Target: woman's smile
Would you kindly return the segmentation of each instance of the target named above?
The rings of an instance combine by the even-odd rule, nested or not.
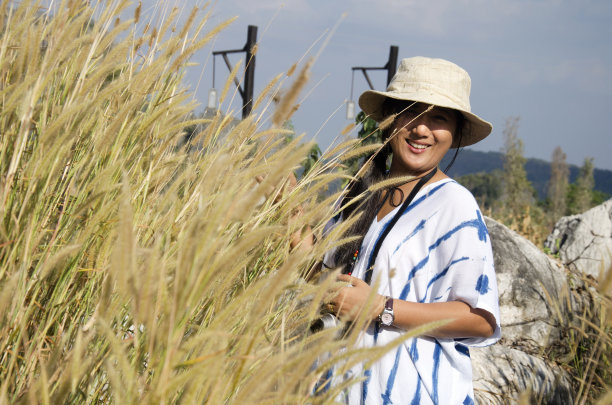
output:
[[[405,139],[408,144],[411,150],[415,153],[423,153],[429,146],[429,145],[418,143],[415,141],[409,139]]]

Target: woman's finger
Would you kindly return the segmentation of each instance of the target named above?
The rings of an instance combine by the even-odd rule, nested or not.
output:
[[[349,275],[345,274],[341,274],[337,276],[337,280],[339,281],[348,282],[351,286],[355,285],[353,283],[353,281],[355,278]]]

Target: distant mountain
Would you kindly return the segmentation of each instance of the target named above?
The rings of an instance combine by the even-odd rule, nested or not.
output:
[[[452,177],[459,177],[464,175],[482,172],[490,172],[503,169],[503,154],[499,152],[480,152],[465,149],[460,151],[455,162],[447,174]],[[550,176],[550,163],[543,160],[529,158],[526,162],[525,167],[528,179],[536,190],[540,199],[546,197],[546,189]],[[612,196],[612,170],[594,169],[595,189]],[[570,183],[575,181],[578,176],[580,168],[574,165],[569,165],[570,173]],[[449,153],[441,163],[441,168],[445,168],[453,154]]]

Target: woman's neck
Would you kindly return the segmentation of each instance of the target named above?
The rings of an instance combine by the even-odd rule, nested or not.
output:
[[[414,180],[405,183],[397,186],[399,188],[401,188],[404,193],[410,193],[417,183],[418,183],[419,179],[426,176],[434,170],[437,170],[433,177],[426,182],[423,186],[439,181],[448,177],[444,172],[435,167],[427,171],[419,173],[409,172],[400,172],[396,170],[392,167],[389,173],[389,178],[400,177],[405,177],[410,176],[414,177]]]

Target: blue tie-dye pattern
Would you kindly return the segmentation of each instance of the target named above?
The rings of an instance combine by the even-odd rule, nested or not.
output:
[[[365,373],[368,378],[362,383],[362,396],[364,402],[367,396],[368,388],[368,386],[370,382],[371,370],[367,369]],[[377,343],[377,340],[380,332],[380,328],[379,323],[375,323],[374,326],[374,333],[373,337],[374,341],[374,345],[378,344]]]
[[[465,405],[475,405],[475,403],[472,398],[468,395],[467,395],[462,404]]]
[[[410,350],[410,352],[409,352],[412,359],[413,363],[416,363],[417,362],[419,357],[418,354],[417,343],[417,339],[415,338],[413,338]]]
[[[433,299],[435,301],[437,301],[444,298],[444,297],[448,291],[450,291],[452,287],[448,287],[445,291],[443,295],[438,296]]]
[[[417,271],[424,267],[429,260],[431,252],[441,245],[444,241],[448,240],[451,236],[464,228],[473,227],[478,230],[478,236],[481,241],[486,241],[487,232],[486,227],[479,212],[477,210],[478,218],[463,222],[442,236],[433,244],[428,249],[428,253],[410,272],[405,286],[401,293],[399,298],[405,300],[410,290],[411,281],[414,277]]]
[[[333,375],[333,373],[332,368],[328,369],[324,376],[321,377],[317,382],[314,388],[313,389],[313,395],[319,395],[319,394],[327,392],[331,387],[331,383]]]
[[[490,290],[489,285],[489,280],[487,275],[482,274],[479,277],[476,284],[475,290],[479,292],[480,295],[484,295]]]
[[[408,236],[402,240],[400,244],[395,249],[392,254],[395,254],[400,248],[400,247],[410,239],[416,235],[419,231],[425,228],[426,220],[422,220]]]
[[[387,385],[385,393],[381,395],[383,401],[383,405],[392,404],[391,398],[390,398],[393,388],[396,376],[402,349],[401,346],[397,350],[394,364],[387,381]]]
[[[424,201],[429,197],[436,193],[437,191],[448,183],[444,183],[435,187],[426,194],[411,203],[402,214],[403,217],[405,215]],[[379,239],[391,222],[390,218],[384,225],[379,232],[376,238],[375,242],[373,246],[377,244]],[[368,258],[368,264],[366,269],[369,269],[373,264],[375,260],[373,256],[373,249]]]
[[[428,292],[430,288],[436,281],[445,276],[451,267],[455,264],[470,259],[467,257],[463,257],[458,259],[451,262],[443,271],[439,273],[430,280],[426,288],[425,294],[423,298],[418,302],[423,303],[426,299],[428,295]]]
[[[421,401],[420,402],[421,392],[421,382],[420,377],[417,382],[417,388],[414,396],[412,402],[411,400],[411,405],[420,405]]]
[[[362,403],[365,403],[367,398],[368,391],[368,387],[371,377],[372,373],[370,369],[365,369],[364,374],[366,378],[365,380],[362,384]]]
[[[485,223],[480,212],[481,211],[476,211],[477,215],[477,221],[478,236],[480,241],[486,242],[488,234],[488,231]]]
[[[434,404],[438,404],[438,377],[440,362],[441,349],[441,345],[436,341],[436,346],[434,350],[433,357],[434,364],[433,365],[433,372],[432,376],[433,392],[432,399]]]

